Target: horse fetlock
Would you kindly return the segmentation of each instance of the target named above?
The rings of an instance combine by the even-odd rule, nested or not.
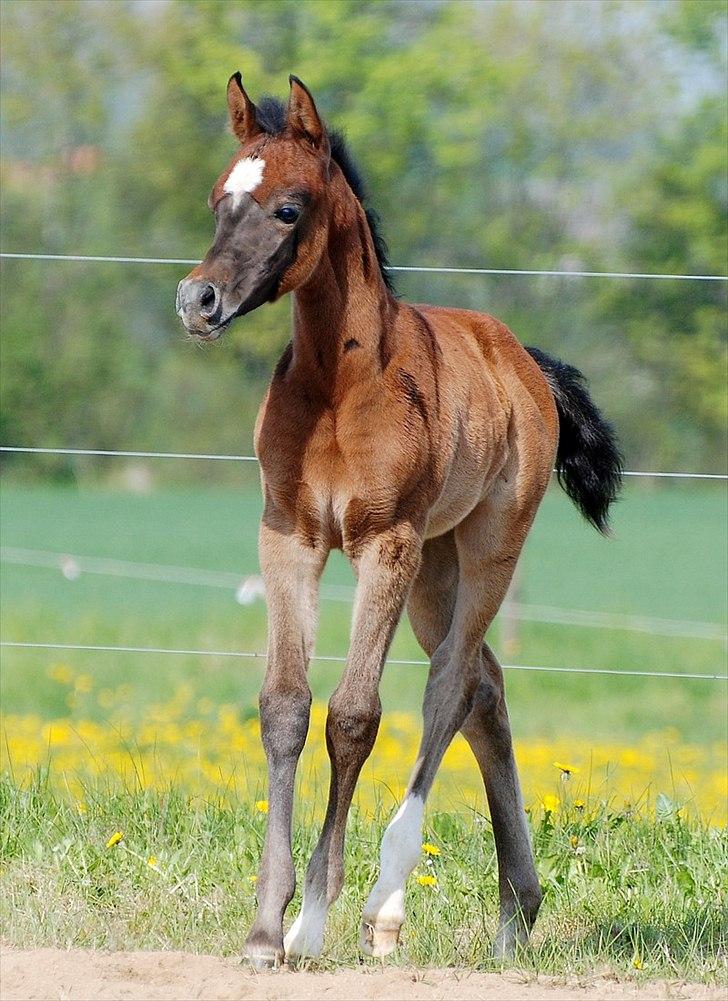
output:
[[[404,886],[393,889],[384,883],[381,877],[371,892],[364,908],[360,932],[360,948],[366,955],[382,957],[392,952],[398,943],[400,930],[404,920]]]
[[[364,909],[360,930],[360,949],[366,955],[380,958],[389,955],[398,945],[401,927],[404,920],[404,887],[393,890],[382,883],[381,878],[371,892]]]
[[[519,890],[518,895],[518,902],[523,919],[529,930],[533,926],[542,902],[543,895],[539,884],[535,879],[533,885],[527,887]]]
[[[519,920],[529,931],[535,921],[542,901],[542,892],[535,871],[527,877],[523,877],[517,883],[515,879],[506,881],[501,885],[500,902],[501,923],[512,920]]]
[[[296,875],[294,866],[291,858],[280,858],[276,859],[264,857],[258,874],[257,893],[258,900],[261,905],[265,904],[265,912],[273,918],[283,914],[294,895],[296,887]]]

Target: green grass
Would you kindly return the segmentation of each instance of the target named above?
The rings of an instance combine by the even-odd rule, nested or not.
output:
[[[88,790],[86,811],[80,814],[65,798],[56,798],[40,775],[22,791],[5,779],[0,785],[2,810],[2,908],[5,940],[20,947],[47,946],[125,949],[180,949],[227,954],[239,953],[255,907],[253,877],[262,844],[265,819],[245,804],[190,803],[182,793],[113,793],[100,787]],[[653,822],[605,809],[589,817],[572,810],[557,821],[541,813],[531,821],[537,864],[545,898],[531,949],[519,956],[520,967],[562,975],[603,970],[620,975],[714,981],[720,977],[728,943],[721,913],[728,856],[725,834],[682,819],[667,805]],[[437,876],[436,889],[410,880],[403,943],[391,963],[493,968],[488,949],[497,916],[497,882],[493,838],[488,820],[475,814],[432,813],[426,823],[425,838],[441,847],[441,855],[417,869]],[[357,936],[362,906],[375,874],[385,815],[370,821],[353,812],[347,845],[345,888],[329,919],[323,966],[357,963]],[[294,854],[300,879],[319,831],[304,805],[295,825]],[[114,848],[105,847],[111,833],[122,830],[124,840]],[[287,920],[298,911],[298,892]]]
[[[679,484],[657,491],[629,483],[615,516],[615,538],[606,541],[582,522],[560,490],[548,494],[527,545],[522,564],[522,601],[552,606],[722,623],[726,613],[725,491],[720,487]],[[242,475],[241,490],[164,490],[145,495],[101,491],[9,486],[2,489],[2,543],[6,546],[250,573],[257,570],[256,541],[260,504],[258,486]],[[243,609],[228,590],[89,575],[68,583],[57,570],[2,565],[3,638],[34,641],[259,650],[265,647],[265,611],[262,602]],[[725,685],[707,682],[508,673],[508,690],[514,729],[519,736],[550,739],[567,734],[624,740],[668,727],[682,742],[713,741],[725,737]],[[46,676],[49,665],[62,661],[93,674],[100,687],[129,683],[132,701],[144,706],[184,680],[212,699],[254,708],[263,668],[258,662],[180,657],[4,650],[1,694],[5,711],[54,717],[68,713],[63,690]],[[524,622],[518,651],[506,659],[527,664],[703,673],[725,670],[725,650],[720,641]],[[388,666],[381,686],[384,709],[419,710],[426,675],[425,668]],[[323,601],[317,649],[320,654],[343,654],[348,645],[350,607],[344,603]],[[340,674],[341,665],[316,663],[310,673],[315,697],[327,699]],[[406,622],[398,629],[391,656],[418,659],[422,654]],[[328,583],[353,583],[351,571],[340,554],[334,553],[325,572]],[[499,649],[498,626],[491,637]],[[101,719],[103,710],[88,708]]]

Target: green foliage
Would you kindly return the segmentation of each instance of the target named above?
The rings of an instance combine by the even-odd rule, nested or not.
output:
[[[722,3],[444,3],[272,0],[231,4],[190,0],[155,5],[18,0],[3,6],[3,247],[7,249],[194,258],[204,253],[212,231],[206,196],[235,147],[225,128],[224,88],[229,73],[240,67],[252,94],[283,93],[291,70],[307,81],[327,119],[348,134],[384,223],[394,262],[514,268],[579,267],[724,272],[725,120],[720,101],[725,76]],[[15,443],[241,451],[250,445],[254,411],[267,375],[290,333],[289,305],[267,306],[236,324],[221,348],[200,355],[184,342],[172,307],[175,286],[187,268],[4,263],[2,279],[3,359],[0,434]],[[586,371],[604,408],[616,417],[631,462],[714,465],[722,459],[723,287],[663,282],[614,285],[580,280],[409,275],[399,283],[405,297],[487,310],[501,316],[523,340],[557,352]],[[19,466],[70,475],[68,462],[38,465],[22,459]]]
[[[723,103],[711,98],[680,122],[675,134],[665,138],[646,172],[639,199],[630,204],[631,229],[628,244],[632,265],[663,273],[723,274],[728,260],[728,234],[725,223],[728,212],[728,180],[725,169],[725,152],[728,147],[728,121]],[[683,416],[683,423],[696,444],[702,439],[717,456],[723,446],[727,417],[726,373],[728,369],[728,326],[726,318],[728,299],[724,282],[674,282],[660,288],[648,282],[637,296],[632,285],[619,287],[607,301],[625,326],[636,358],[651,369],[655,383],[652,395],[675,406]],[[678,459],[673,441],[653,442],[665,463]]]

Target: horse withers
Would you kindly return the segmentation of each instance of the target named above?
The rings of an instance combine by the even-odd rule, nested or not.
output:
[[[290,292],[293,296],[293,331],[260,408],[255,436],[264,496],[259,551],[268,607],[268,660],[260,701],[261,729],[269,770],[268,823],[257,886],[258,912],[246,942],[246,954],[258,968],[321,953],[326,912],[341,890],[346,819],[360,771],[373,746],[382,714],[378,686],[391,638],[406,605],[415,634],[431,661],[424,699],[422,741],[406,793],[382,840],[380,873],[364,907],[359,944],[366,955],[385,956],[396,947],[404,917],[405,882],[420,856],[424,805],[444,753],[458,730],[465,735],[482,773],[492,818],[499,870],[500,918],[493,950],[505,957],[526,941],[541,900],[514,759],[501,667],[483,637],[503,601],[520,552],[555,465],[563,486],[589,521],[606,532],[608,510],[620,487],[620,458],[612,430],[591,401],[579,371],[520,344],[505,326],[489,315],[453,308],[406,304],[394,298],[376,218],[364,206],[363,184],[342,136],[326,128],[305,85],[291,76],[288,105],[267,97],[256,108],[236,73],[227,84],[230,123],[240,146],[214,185],[209,202],[216,221],[214,241],[203,262],[178,286],[177,310],[190,334],[203,341],[217,340],[233,319]],[[341,681],[330,699],[326,730],[331,769],[329,800],[321,834],[308,867],[301,910],[284,939],[282,918],[295,890],[291,835],[295,772],[309,726],[311,695],[306,676],[314,645],[318,585],[329,551],[342,548],[358,577],[350,646]]]

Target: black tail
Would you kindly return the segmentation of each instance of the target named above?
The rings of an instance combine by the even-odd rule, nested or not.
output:
[[[608,534],[608,514],[611,503],[617,498],[622,480],[622,459],[613,427],[602,415],[588,393],[585,377],[579,370],[547,355],[538,349],[526,348],[544,373],[554,396],[560,422],[560,432],[556,461],[557,476],[560,484],[587,520],[604,534]]]

